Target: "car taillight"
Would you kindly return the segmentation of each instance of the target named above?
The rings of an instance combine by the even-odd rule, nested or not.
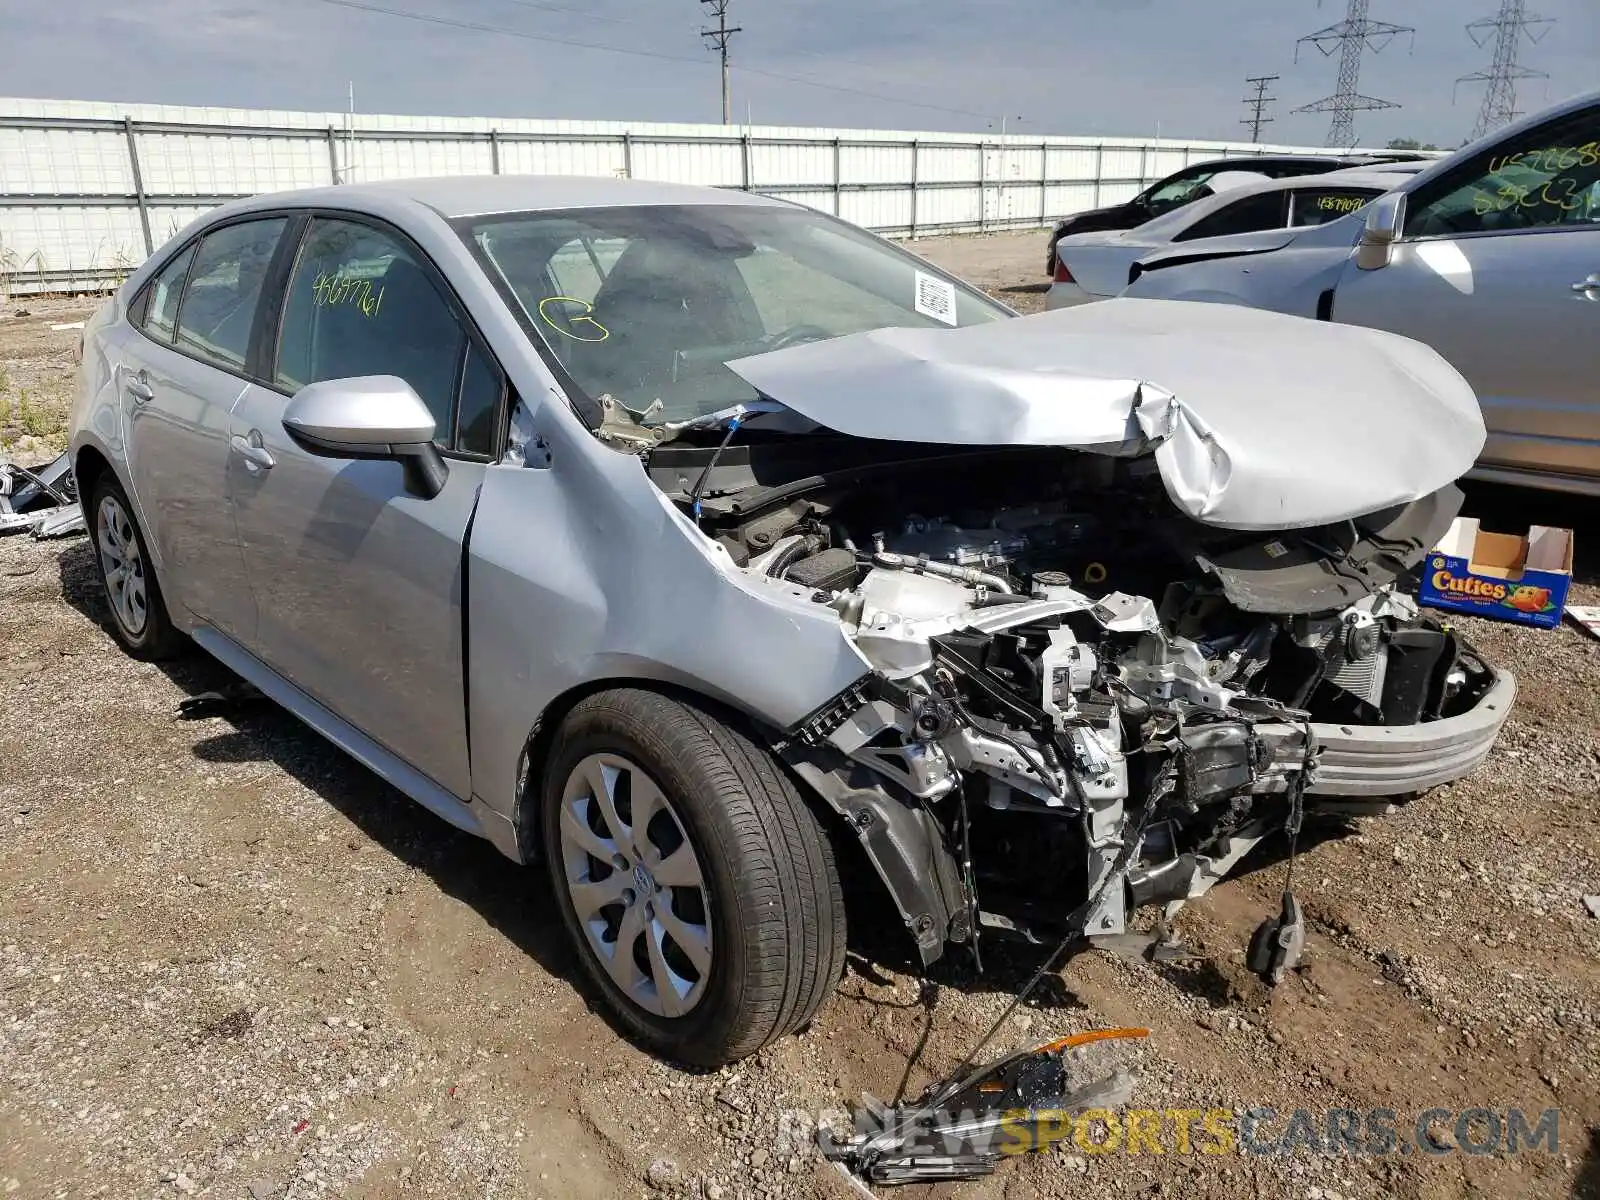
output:
[[[1069,268],[1063,259],[1058,255],[1056,261],[1056,266],[1053,278],[1055,282],[1076,282]]]

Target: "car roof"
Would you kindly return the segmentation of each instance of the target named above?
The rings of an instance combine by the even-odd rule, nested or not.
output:
[[[598,176],[546,175],[495,175],[412,178],[266,193],[226,206],[235,211],[269,207],[329,205],[358,211],[376,204],[388,207],[398,198],[427,206],[447,218],[530,211],[670,205],[724,205],[793,207],[785,202],[733,189]]]

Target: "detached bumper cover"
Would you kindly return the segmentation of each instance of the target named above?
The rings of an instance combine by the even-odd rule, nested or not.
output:
[[[1515,676],[1504,670],[1474,708],[1452,718],[1411,726],[1373,727],[1317,723],[1313,727],[1322,749],[1319,770],[1307,793],[1313,795],[1365,797],[1390,796],[1416,792],[1466,776],[1487,757],[1513,705],[1516,693]]]

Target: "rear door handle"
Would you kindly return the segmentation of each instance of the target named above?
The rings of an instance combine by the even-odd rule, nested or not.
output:
[[[230,439],[230,449],[245,461],[251,471],[271,469],[275,464],[275,459],[271,452],[263,446],[260,431],[252,430],[248,436],[233,434]]]
[[[125,389],[129,396],[138,404],[146,404],[154,398],[154,393],[148,383],[148,373],[142,369],[137,375],[128,379],[125,384]]]
[[[1571,284],[1571,290],[1575,293],[1586,296],[1592,300],[1600,300],[1600,271],[1591,275],[1585,280]]]

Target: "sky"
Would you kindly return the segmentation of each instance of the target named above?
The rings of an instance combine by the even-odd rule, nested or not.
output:
[[[358,112],[670,121],[719,121],[719,71],[699,34],[708,14],[697,0],[75,0],[0,0],[0,95],[315,110],[344,110],[351,82]],[[1291,111],[1334,91],[1337,60],[1295,40],[1344,18],[1339,0],[961,0],[731,0],[734,113],[758,124],[976,131],[1058,134],[1241,138],[1246,75],[1280,74],[1264,141],[1321,145],[1329,117]],[[1372,17],[1418,28],[1362,62],[1361,91],[1403,106],[1356,116],[1359,143],[1378,146],[1397,136],[1457,146],[1474,126],[1482,85],[1452,82],[1490,62],[1464,29],[1465,21],[1491,13],[1500,0],[1372,0]],[[1600,57],[1600,6],[1592,0],[1532,0],[1556,25],[1521,57],[1551,77],[1521,84],[1518,109],[1530,111],[1595,85]],[[381,7],[437,19],[429,22],[370,10]]]

